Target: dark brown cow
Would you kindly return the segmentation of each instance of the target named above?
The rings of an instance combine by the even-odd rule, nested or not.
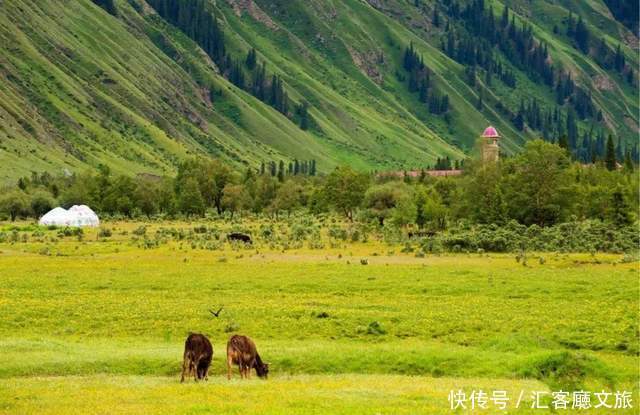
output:
[[[246,244],[252,244],[252,240],[250,236],[242,233],[235,232],[227,235],[227,239],[231,242],[236,241],[242,242]]]
[[[183,358],[183,364],[182,369],[181,382],[184,382],[185,376],[189,377],[193,371],[195,381],[203,379],[208,380],[208,373],[213,355],[213,348],[208,338],[202,334],[196,333],[190,333],[185,342],[185,348]]]
[[[269,371],[269,364],[262,361],[260,356],[257,351],[255,344],[249,337],[241,335],[234,335],[229,340],[227,344],[227,355],[228,379],[231,379],[231,369],[232,365],[237,364],[240,372],[241,378],[250,378],[251,369],[255,368],[257,376],[266,379]]]

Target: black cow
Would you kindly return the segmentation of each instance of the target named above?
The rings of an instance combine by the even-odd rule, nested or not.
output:
[[[238,241],[242,242],[246,244],[252,244],[252,240],[250,236],[245,234],[235,232],[227,235],[227,239],[231,242],[236,241]]]
[[[196,333],[190,333],[185,343],[185,347],[183,359],[181,382],[184,382],[185,376],[189,377],[193,371],[195,381],[203,379],[208,380],[208,373],[213,355],[213,348],[208,338],[202,334]]]

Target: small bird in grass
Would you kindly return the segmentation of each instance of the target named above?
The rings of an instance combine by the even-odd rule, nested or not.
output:
[[[216,318],[219,317],[220,312],[222,311],[223,307],[220,307],[217,312],[215,312],[210,309],[209,311],[212,315],[216,317]]]

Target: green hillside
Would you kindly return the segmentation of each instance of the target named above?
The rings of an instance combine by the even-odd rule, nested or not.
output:
[[[527,139],[542,136],[552,141],[567,133],[575,158],[596,157],[602,137],[612,133],[618,140],[620,153],[630,151],[637,157],[638,111],[637,37],[599,0],[428,1],[424,0],[206,0],[189,2],[157,0],[112,0],[81,0],[65,3],[19,0],[0,3],[0,182],[28,174],[32,171],[71,172],[106,164],[118,172],[165,174],[174,172],[177,162],[191,155],[220,157],[240,166],[280,160],[315,160],[321,173],[340,163],[363,169],[403,169],[433,165],[440,156],[460,160],[472,151],[474,140],[486,125],[494,124],[503,136],[503,152],[514,154]],[[528,26],[526,60],[537,45],[549,53],[535,63],[554,69],[548,83],[541,81],[530,65],[518,65],[491,35],[471,25],[464,7],[482,8],[485,18],[500,21],[506,2],[510,8],[509,20],[517,28]],[[461,47],[472,43],[483,47],[473,55],[482,64],[470,64]],[[418,58],[418,69],[403,66],[409,45]],[[580,18],[578,33],[588,32],[588,41],[570,31]],[[255,48],[255,64],[245,59]],[[557,84],[568,90],[559,99]],[[455,53],[446,48],[451,37]],[[571,83],[562,82],[565,73],[570,75]],[[257,81],[264,63],[263,81]],[[208,22],[217,22],[217,33]]]

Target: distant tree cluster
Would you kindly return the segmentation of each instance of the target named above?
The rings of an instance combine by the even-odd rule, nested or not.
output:
[[[571,12],[566,20],[567,24],[566,35],[572,39],[579,50],[586,55],[592,56],[599,65],[605,69],[610,70],[614,70],[623,76],[623,77],[629,84],[634,85],[635,73],[632,67],[626,64],[626,60],[619,43],[615,51],[609,47],[604,38],[595,39],[591,32],[580,15],[576,20]],[[628,2],[631,3],[636,3],[636,13],[638,9],[637,2]]]
[[[435,114],[443,114],[448,112],[449,108],[449,95],[438,92],[433,86],[431,78],[432,74],[428,67],[424,63],[422,56],[418,54],[414,47],[412,42],[405,49],[403,57],[403,68],[408,74],[408,88],[409,92],[418,94],[419,101],[426,104],[430,113]]]
[[[593,127],[589,130],[584,130],[581,136],[578,127],[579,116],[571,106],[565,112],[558,108],[546,110],[539,105],[537,100],[533,99],[529,101],[522,100],[514,119],[514,125],[520,130],[524,130],[525,125],[542,132],[542,136],[545,140],[558,143],[562,147],[568,150],[573,159],[586,163],[594,163],[604,160],[606,156],[605,139],[604,129],[599,129],[596,134]],[[626,146],[620,136],[616,145],[614,144],[614,157],[620,164],[629,163],[638,163],[640,159],[640,151],[637,143]]]
[[[110,14],[114,16],[118,15],[117,9],[114,3],[114,0],[92,0],[95,4],[102,8]]]
[[[452,0],[447,8],[449,17],[462,23],[461,32],[454,34],[450,24],[445,49],[450,56],[456,56],[462,63],[475,64],[487,68],[496,64],[492,51],[493,46],[497,46],[510,63],[526,73],[535,81],[553,85],[554,77],[554,70],[548,58],[547,46],[536,39],[533,35],[531,27],[527,25],[518,28],[514,17],[506,6],[500,20],[495,19],[492,6],[486,8],[484,0],[474,0],[462,7],[457,1]],[[488,44],[482,44],[481,39],[487,40]]]
[[[170,23],[178,28],[199,45],[213,60],[218,65],[227,69],[230,62],[226,53],[224,33],[218,24],[217,18],[213,13],[206,0],[149,0],[148,3],[157,11],[159,15]]]
[[[639,11],[640,5],[637,1],[631,0],[603,0],[615,18],[617,20],[621,22],[634,33],[638,33],[639,27],[640,9]]]
[[[194,41],[207,53],[220,69],[224,76],[237,87],[248,92],[289,118],[297,118],[301,129],[308,129],[312,121],[311,116],[308,112],[308,102],[300,105],[306,105],[301,116],[291,112],[290,100],[281,78],[274,73],[269,81],[265,62],[259,63],[256,50],[252,48],[244,59],[236,59],[226,50],[224,33],[219,24],[211,5],[205,0],[149,0],[149,4],[166,20],[178,28]]]
[[[497,59],[494,53],[493,48],[486,39],[469,36],[464,31],[456,32],[450,29],[447,33],[447,38],[446,43],[442,43],[441,48],[451,58],[463,64],[467,65],[467,78],[469,83],[473,86],[475,86],[476,67],[484,68],[487,79],[495,77],[511,88],[516,88],[516,78],[512,70],[503,65],[501,61]],[[491,81],[487,82],[490,87]]]
[[[265,175],[269,175],[273,177],[277,177],[282,182],[286,176],[316,176],[317,173],[316,160],[304,160],[300,161],[295,159],[286,165],[284,161],[280,160],[279,162],[271,161],[266,163],[262,162],[260,166],[259,173],[261,176]]]
[[[452,164],[451,159],[447,156],[443,158],[438,157],[434,167],[435,170],[451,170],[452,168]],[[456,164],[457,166],[458,162],[456,159]]]

